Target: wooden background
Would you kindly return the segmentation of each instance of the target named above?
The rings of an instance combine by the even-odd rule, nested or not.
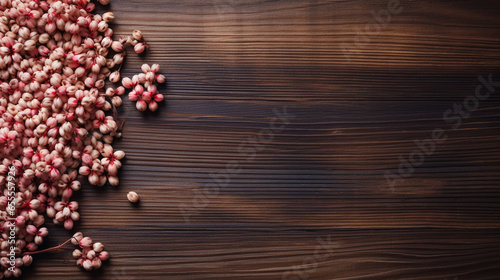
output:
[[[148,54],[139,57],[130,51],[123,72],[127,77],[139,72],[141,63],[159,63],[168,80],[166,101],[157,114],[141,114],[126,99],[121,115],[126,121],[122,140],[115,145],[127,153],[119,187],[85,187],[79,197],[82,219],[77,228],[106,246],[112,257],[101,271],[88,274],[75,266],[69,250],[37,256],[33,267],[25,272],[24,279],[123,279],[127,280],[154,279],[198,280],[205,279],[350,279],[438,279],[443,280],[500,279],[500,88],[456,129],[442,119],[444,112],[475,92],[478,75],[493,74],[494,80],[500,80],[500,6],[498,0],[480,1],[450,0],[401,0],[402,10],[346,60],[340,44],[353,45],[359,29],[375,21],[370,12],[386,9],[389,0],[313,1],[216,0],[212,1],[115,0],[109,8],[116,16],[114,27],[117,35],[128,35],[136,28],[142,30],[150,46]],[[416,147],[414,141],[428,139],[435,128],[444,128],[448,137],[405,181],[391,188],[384,179],[384,171],[397,172],[401,157],[407,157]],[[296,116],[251,158],[237,149],[268,129],[275,113],[284,109]],[[228,175],[228,183],[214,189],[206,186],[215,182],[211,174],[225,172],[227,164],[237,164],[241,171]],[[56,245],[69,237],[71,233],[52,227],[48,245]],[[138,191],[143,200],[136,208],[126,200],[126,192]]]

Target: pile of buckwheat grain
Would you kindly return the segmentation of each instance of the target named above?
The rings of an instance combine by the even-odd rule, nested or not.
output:
[[[112,149],[113,139],[121,136],[119,122],[113,113],[113,109],[122,105],[121,96],[130,88],[129,97],[140,111],[148,109],[155,111],[164,97],[157,89],[156,83],[165,83],[165,76],[158,74],[159,65],[143,65],[141,74],[121,80],[120,67],[124,60],[126,46],[131,45],[136,53],[143,53],[147,46],[140,31],[136,30],[129,37],[113,40],[113,31],[108,25],[114,18],[113,13],[93,14],[95,4],[86,0],[43,1],[15,0],[0,0],[0,116],[0,190],[0,237],[1,255],[0,278],[21,275],[21,267],[32,264],[32,255],[57,249],[70,242],[81,247],[73,252],[78,265],[87,270],[98,269],[109,256],[101,243],[93,241],[79,232],[67,241],[56,247],[39,250],[49,232],[44,225],[47,218],[69,230],[73,229],[75,221],[79,220],[78,203],[72,200],[73,193],[81,188],[80,178],[87,177],[90,184],[99,186],[119,184],[117,174],[126,153]],[[122,87],[107,86],[121,81]],[[102,4],[107,5],[110,0],[98,0]]]

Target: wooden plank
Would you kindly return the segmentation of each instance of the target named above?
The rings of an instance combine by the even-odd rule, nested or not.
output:
[[[106,245],[112,257],[102,270],[88,274],[75,266],[69,250],[37,256],[32,268],[24,272],[24,279],[126,279],[190,279],[311,279],[434,279],[438,280],[497,279],[500,274],[499,214],[500,210],[500,91],[483,100],[456,130],[442,118],[445,112],[475,92],[479,75],[500,80],[499,62],[500,24],[498,1],[400,1],[404,9],[364,45],[360,45],[347,61],[341,43],[353,44],[359,28],[375,21],[371,13],[387,8],[388,0],[314,1],[215,0],[207,1],[112,0],[110,9],[116,14],[115,36],[126,36],[134,29],[141,29],[151,48],[145,56],[137,56],[130,51],[123,72],[126,77],[138,72],[141,63],[159,63],[167,76],[166,101],[157,113],[140,113],[126,100],[120,114],[126,121],[122,138],[114,146],[127,152],[118,187],[99,188],[86,185],[77,197],[81,205],[81,219],[76,228]],[[398,174],[398,166],[418,147],[414,141],[430,139],[435,128],[442,128],[449,139],[438,145],[409,176],[392,187],[383,176],[388,172]],[[65,241],[71,234],[52,226],[47,246]],[[277,112],[288,112],[287,124],[270,133]],[[126,200],[127,191],[138,191],[143,201],[135,207]]]
[[[111,7],[117,16],[116,27],[117,34],[126,35],[136,28],[141,28],[152,50],[144,57],[128,56],[129,65],[137,65],[143,61],[158,61],[168,73],[171,98],[188,98],[290,100],[296,101],[333,99],[376,100],[426,100],[463,98],[469,94],[477,76],[498,73],[499,60],[498,37],[500,21],[497,15],[496,1],[471,2],[467,1],[402,1],[403,11],[391,18],[390,24],[380,28],[379,35],[367,36],[368,43],[356,45],[358,30],[376,22],[371,13],[387,9],[388,1],[244,1],[217,0],[213,1],[191,1],[187,4],[180,1],[142,1],[138,6],[124,2]],[[343,43],[349,46],[350,61],[346,57],[342,48]],[[151,23],[151,18],[161,19]]]
[[[194,226],[190,229],[180,230],[173,225],[167,228],[98,230],[91,233],[98,233],[115,252],[110,266],[106,267],[100,275],[92,274],[92,279],[170,279],[282,279],[281,275],[285,274],[291,277],[283,279],[299,279],[306,276],[310,279],[453,279],[495,279],[498,271],[498,230],[465,231],[459,230],[389,230],[379,229],[314,231],[256,227],[224,228],[218,227],[210,228]],[[53,277],[64,279],[62,275],[71,275],[71,279],[81,280],[91,278],[59,258],[48,260],[38,260],[34,272],[42,279]],[[128,250],[125,249],[124,242],[129,242]],[[317,254],[316,260],[314,256],[315,250]]]

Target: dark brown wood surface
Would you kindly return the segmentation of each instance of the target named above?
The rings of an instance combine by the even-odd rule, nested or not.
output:
[[[401,0],[402,11],[377,33],[355,45],[358,30],[375,21],[371,11],[387,10],[390,0],[312,1],[215,0],[211,1],[124,0],[111,2],[109,9],[116,14],[115,36],[129,35],[134,29],[141,29],[151,49],[142,57],[130,51],[123,69],[124,77],[138,73],[141,63],[159,63],[168,80],[166,101],[156,114],[139,113],[127,99],[120,116],[126,120],[122,139],[114,145],[128,153],[120,174],[121,186],[99,188],[86,185],[80,195],[81,220],[76,228],[106,245],[112,259],[99,272],[87,273],[75,266],[69,250],[36,256],[34,266],[24,273],[24,279],[126,279],[224,280],[319,279],[367,280],[378,279],[425,279],[454,280],[500,279],[500,87],[455,129],[443,119],[443,113],[475,93],[479,75],[500,81],[500,3],[496,0],[475,1],[455,0]],[[397,173],[399,163],[417,148],[415,141],[429,139],[436,128],[442,128],[448,137],[409,176],[391,188],[384,177],[386,171]],[[282,129],[269,133],[276,113],[285,110],[293,116]],[[67,239],[71,233],[52,227],[48,245],[55,245]],[[139,192],[142,202],[134,208],[125,198],[128,191]],[[341,46],[350,46],[348,60]],[[227,174],[227,165],[240,168]]]

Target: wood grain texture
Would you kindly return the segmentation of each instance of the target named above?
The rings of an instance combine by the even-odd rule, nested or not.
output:
[[[370,12],[387,9],[388,0],[312,1],[216,0],[212,1],[126,0],[111,2],[110,10],[117,16],[113,27],[117,36],[129,35],[133,29],[141,29],[149,44],[148,54],[138,57],[130,51],[122,74],[128,77],[138,72],[141,63],[159,63],[168,80],[166,101],[157,114],[141,114],[126,100],[120,116],[126,120],[122,138],[115,146],[127,152],[118,187],[97,188],[85,185],[79,196],[82,220],[76,228],[106,245],[112,257],[101,271],[89,274],[76,267],[69,251],[37,256],[34,266],[24,273],[24,279],[123,279],[127,280],[150,279],[196,280],[209,279],[340,279],[344,280],[385,279],[434,279],[439,280],[500,279],[500,90],[493,94],[456,129],[443,120],[443,113],[475,92],[478,75],[491,75],[500,81],[500,6],[497,0],[461,1],[400,0],[404,9],[364,45],[360,45],[347,61],[341,43],[354,44],[358,30],[375,21]],[[442,128],[448,137],[402,182],[391,188],[383,177],[386,171],[397,172],[401,156],[407,158],[416,147],[415,140],[429,139],[434,128]],[[282,129],[266,136],[276,112],[285,110],[295,117]],[[52,228],[48,246],[58,244],[70,235],[62,229]],[[126,192],[133,190],[141,194],[142,201],[136,208],[126,201]],[[226,172],[229,163],[238,166],[238,172]],[[243,148],[251,145],[260,149],[253,154]],[[254,144],[260,136],[271,140]],[[212,187],[218,177],[221,187]]]

